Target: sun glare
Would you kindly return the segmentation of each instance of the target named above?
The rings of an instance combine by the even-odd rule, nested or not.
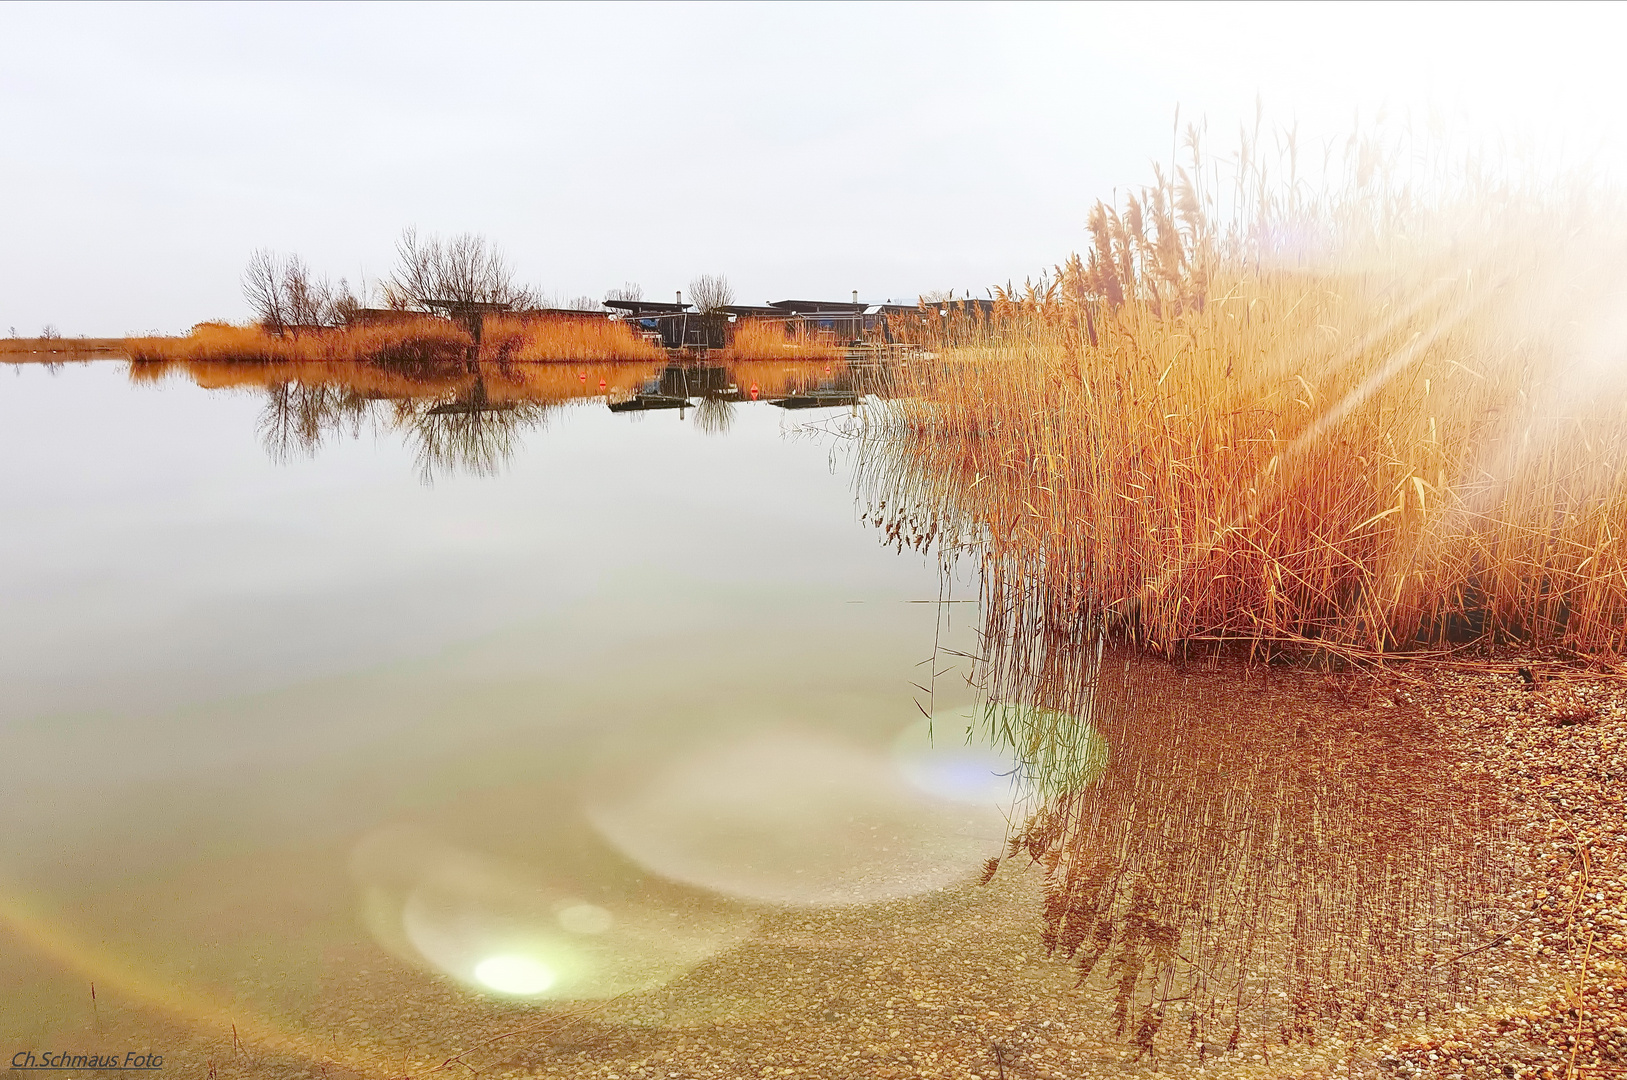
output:
[[[518,954],[501,954],[485,959],[476,965],[473,972],[476,980],[491,990],[515,996],[534,996],[547,990],[555,983],[555,975],[548,967],[530,957]]]

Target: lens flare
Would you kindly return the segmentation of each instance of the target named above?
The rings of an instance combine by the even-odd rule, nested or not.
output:
[[[504,954],[490,957],[477,963],[473,970],[474,979],[486,987],[500,993],[515,996],[533,996],[543,993],[553,986],[555,979],[554,973],[545,965],[530,957],[516,954]]]
[[[893,745],[893,761],[900,774],[913,787],[927,794],[954,802],[975,805],[996,805],[1009,800],[1017,793],[1019,767],[1011,754],[980,742],[966,740],[969,717],[940,713],[910,725],[899,734]]]
[[[385,828],[363,839],[352,855],[352,873],[360,887],[363,919],[379,943],[403,958],[449,975],[474,989],[508,996],[593,999],[650,989],[676,978],[749,934],[755,920],[736,906],[702,896],[655,898],[635,879],[621,882],[568,880],[542,866],[494,857],[451,845],[415,829]]]
[[[907,781],[886,750],[854,744],[825,735],[791,729],[772,729],[718,741],[667,759],[643,775],[613,777],[595,791],[587,807],[589,818],[607,840],[645,869],[669,879],[745,900],[795,906],[825,907],[869,903],[923,894],[974,875],[982,862],[1002,848],[1007,824],[997,797],[972,799],[962,784],[958,799]]]

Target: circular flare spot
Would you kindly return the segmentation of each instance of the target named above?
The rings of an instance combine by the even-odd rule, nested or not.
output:
[[[586,809],[602,836],[642,867],[664,877],[740,899],[793,906],[835,906],[891,900],[943,888],[968,876],[1005,842],[1006,818],[996,800],[957,802],[908,784],[882,751],[795,729],[771,729],[705,745],[665,761],[648,775],[626,777],[595,792]]]
[[[957,803],[977,805],[994,805],[1011,800],[1017,790],[1018,764],[1010,751],[966,739],[968,719],[942,712],[929,719],[922,719],[903,730],[893,742],[893,761],[908,784],[925,793]]]
[[[529,996],[541,994],[552,986],[555,980],[553,972],[543,964],[527,956],[516,954],[501,954],[481,961],[472,969],[475,979],[488,988],[497,992],[517,996]]]

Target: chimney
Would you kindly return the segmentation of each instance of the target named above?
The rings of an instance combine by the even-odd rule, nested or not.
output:
[[[680,306],[682,303],[681,295],[681,290],[676,291],[676,301]]]
[[[858,303],[858,290],[853,290],[852,295],[852,301],[854,304]]]

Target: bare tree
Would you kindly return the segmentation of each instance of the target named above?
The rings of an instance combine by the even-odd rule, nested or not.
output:
[[[316,278],[298,255],[291,255],[283,264],[283,293],[286,303],[287,322],[294,327],[326,326],[333,321],[333,290],[326,278]]]
[[[538,299],[531,291],[517,285],[502,253],[484,237],[466,232],[443,241],[440,237],[420,238],[414,228],[407,228],[397,243],[398,267],[385,287],[393,306],[424,308],[432,301],[472,304],[494,303],[528,307]]]
[[[569,310],[590,311],[599,311],[602,306],[600,301],[586,295],[580,295],[570,300],[566,305]]]
[[[347,279],[341,278],[331,294],[330,311],[332,320],[336,325],[349,324],[366,304],[352,291]]]
[[[692,302],[699,313],[708,315],[717,313],[719,309],[734,302],[734,293],[726,277],[722,275],[702,275],[689,282],[689,291]]]
[[[397,267],[395,273],[385,281],[384,286],[390,298],[391,306],[416,307],[426,298],[436,298],[439,286],[437,267],[438,245],[420,243],[415,229],[410,227],[404,230],[397,243]]]
[[[338,318],[338,296],[326,278],[315,276],[298,255],[282,256],[268,249],[258,249],[252,254],[242,280],[244,294],[260,325],[268,331],[281,336],[292,328],[332,325]],[[343,293],[349,296],[348,285],[343,285]]]
[[[932,305],[946,302],[955,299],[953,289],[928,290],[920,294],[919,300],[922,305]]]
[[[605,296],[606,301],[618,300],[623,301],[637,301],[642,300],[644,295],[640,284],[632,282],[625,282],[622,287],[609,290]]]
[[[282,263],[278,256],[268,249],[257,249],[252,254],[242,279],[243,293],[261,326],[279,336],[283,335],[289,316]]]

